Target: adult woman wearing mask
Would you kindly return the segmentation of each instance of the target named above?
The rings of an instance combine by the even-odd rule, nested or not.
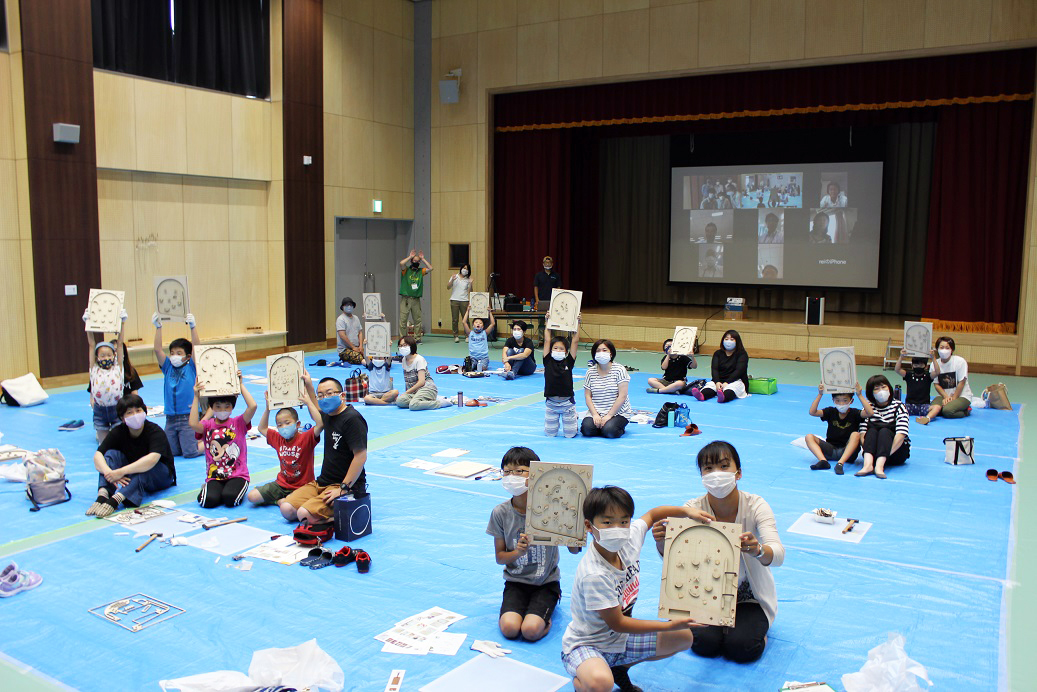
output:
[[[707,490],[707,494],[687,502],[684,506],[700,510],[715,517],[716,521],[741,524],[743,532],[740,537],[742,580],[738,587],[736,610],[736,625],[732,627],[711,626],[695,630],[692,651],[700,656],[711,657],[722,655],[733,662],[744,663],[754,661],[762,655],[767,641],[767,633],[776,615],[777,601],[775,582],[770,568],[780,566],[784,558],[784,549],[777,531],[773,511],[762,497],[739,490],[737,484],[742,475],[739,455],[732,445],[724,441],[713,441],[698,452],[697,462],[703,484]],[[653,536],[656,540],[658,550],[662,555],[665,535],[665,520],[653,525]]]
[[[726,331],[722,338],[722,348],[715,351],[712,357],[711,370],[712,381],[700,388],[696,387],[690,390],[690,394],[701,402],[716,397],[719,403],[747,397],[748,379],[748,355],[743,346],[739,333],[734,329]]]
[[[502,350],[503,372],[503,377],[508,380],[518,377],[532,375],[536,370],[534,351],[535,346],[532,340],[524,335],[529,326],[519,319],[512,324],[512,336],[507,339]]]
[[[599,436],[609,438],[617,438],[623,435],[632,413],[628,394],[630,377],[624,366],[614,362],[617,350],[610,340],[600,339],[591,347],[596,366],[588,369],[584,384],[585,400],[590,414],[581,422],[581,434],[588,437]]]
[[[85,514],[100,517],[109,516],[121,506],[136,507],[144,504],[146,494],[158,492],[176,484],[176,475],[173,457],[165,432],[161,427],[147,419],[147,407],[139,395],[131,394],[120,399],[116,405],[116,414],[123,424],[114,427],[101,443],[92,459],[99,474],[97,498]]]
[[[459,342],[459,333],[458,328],[460,317],[465,314],[468,306],[472,282],[470,265],[466,263],[460,267],[459,271],[449,278],[447,286],[451,291],[450,299],[451,307],[452,329],[455,344]]]
[[[937,340],[936,349],[931,352],[932,360],[930,371],[938,395],[933,398],[929,410],[925,416],[916,418],[916,422],[925,425],[938,416],[951,419],[966,417],[971,413],[972,392],[968,382],[968,365],[964,358],[954,355],[955,341],[950,337],[943,336]]]
[[[891,385],[885,375],[873,375],[868,381],[865,387],[865,393],[873,408],[873,416],[862,419],[859,430],[862,439],[863,467],[855,476],[867,476],[872,474],[881,479],[886,479],[884,468],[888,465],[902,465],[910,456],[909,415],[905,405],[899,400],[893,398]]]

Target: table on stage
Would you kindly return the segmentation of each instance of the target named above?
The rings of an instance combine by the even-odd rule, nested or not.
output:
[[[527,331],[527,335],[536,342],[542,338],[541,327],[547,311],[501,310],[493,310],[492,314],[494,318],[498,323],[497,330],[498,335],[505,334],[504,339],[510,333],[510,325],[512,321],[519,320],[526,322],[529,327]],[[509,328],[502,330],[501,324],[509,326]]]

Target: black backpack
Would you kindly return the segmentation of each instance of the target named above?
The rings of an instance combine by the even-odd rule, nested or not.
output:
[[[470,356],[466,356],[463,362],[461,369],[462,373],[474,372],[477,368],[475,359]]]
[[[653,428],[659,428],[668,427],[668,412],[676,412],[678,405],[676,402],[665,402],[660,409],[653,424]]]

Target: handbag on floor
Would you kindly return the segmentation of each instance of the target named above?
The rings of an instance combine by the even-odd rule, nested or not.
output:
[[[366,396],[369,392],[369,380],[367,375],[363,373],[360,368],[356,368],[352,372],[349,378],[345,379],[344,386],[347,401],[352,402],[358,401]]]
[[[38,511],[43,507],[68,502],[72,497],[67,487],[67,480],[65,476],[66,461],[60,451],[56,449],[45,449],[29,455],[25,458],[26,480],[26,495],[33,505],[30,511]]]
[[[1012,406],[1009,400],[1006,386],[1002,383],[996,383],[985,388],[982,398],[986,401],[988,408],[1003,410],[1011,410]]]
[[[689,381],[680,393],[686,395],[691,395],[691,390],[696,388],[701,389],[707,385],[708,383],[706,379],[700,379],[702,378],[691,381]]]
[[[677,406],[674,416],[674,427],[678,427],[685,428],[691,424],[690,409],[687,404],[682,403]]]
[[[12,406],[31,406],[42,403],[46,400],[48,396],[32,372],[25,375],[0,382],[2,402]]]
[[[956,465],[961,465],[974,464],[974,438],[970,437],[948,437],[943,440],[945,447],[945,463]]]
[[[678,408],[678,404],[675,402],[665,402],[660,409],[656,416],[653,426],[655,428],[669,427],[669,414],[675,414]]]

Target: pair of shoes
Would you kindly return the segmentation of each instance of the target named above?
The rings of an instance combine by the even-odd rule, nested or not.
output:
[[[1009,471],[998,472],[996,469],[988,469],[986,472],[986,476],[989,481],[993,481],[995,482],[1000,479],[1010,484],[1016,484],[1013,473]]]
[[[651,394],[658,393],[660,389],[652,387],[646,387],[646,392]]]
[[[701,391],[701,388],[695,387],[690,390],[691,397],[692,396],[699,401],[705,401],[705,398]]]
[[[698,435],[702,432],[696,424],[692,423],[686,427],[684,431],[680,436],[693,436]]]
[[[489,405],[485,402],[474,399],[470,399],[465,402],[465,407],[484,407]]]
[[[337,567],[342,567],[355,562],[359,573],[366,573],[370,570],[371,560],[370,554],[363,550],[353,550],[348,544],[338,551],[333,558],[332,562]]]
[[[59,426],[58,431],[70,431],[77,430],[81,428],[85,425],[83,420],[75,419],[66,422]]]
[[[930,422],[930,418],[926,416],[921,416],[916,418],[916,422],[922,425],[926,425]]]
[[[21,570],[12,562],[0,573],[0,597],[9,597],[21,592],[33,589],[42,584],[42,577],[34,572]]]
[[[459,338],[458,336],[454,336],[454,343],[458,343],[459,342]]]
[[[830,463],[826,460],[820,460],[810,466],[810,470],[826,470],[832,467],[831,466]],[[841,464],[840,469],[841,471]]]
[[[315,547],[310,550],[306,558],[304,558],[298,563],[302,566],[312,569],[318,569],[331,564],[333,557],[332,553],[319,547]]]

